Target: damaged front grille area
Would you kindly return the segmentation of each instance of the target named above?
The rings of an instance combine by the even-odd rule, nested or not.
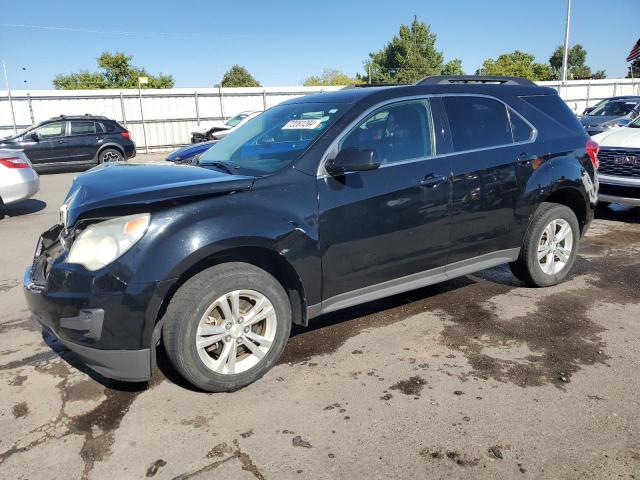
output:
[[[44,286],[50,271],[51,266],[56,258],[65,250],[65,240],[63,240],[63,229],[61,225],[55,225],[41,235],[35,254],[32,267],[32,279],[35,284],[40,286]]]

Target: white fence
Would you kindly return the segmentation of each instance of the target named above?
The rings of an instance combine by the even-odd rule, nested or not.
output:
[[[11,103],[6,91],[0,91],[0,137],[13,134],[15,117],[15,128],[19,131],[46,119],[61,115],[102,115],[118,121],[129,130],[139,149],[145,147],[145,135],[149,149],[164,149],[189,143],[191,134],[201,122],[225,119],[245,110],[264,110],[288,99],[310,94],[340,89],[341,87],[298,87],[236,88],[213,88],[189,89],[183,88],[142,90],[140,97],[137,90],[22,90],[11,91]]]
[[[18,131],[43,120],[63,114],[68,115],[86,114],[103,115],[118,121],[129,129],[139,148],[145,149],[142,119],[143,115],[148,149],[165,149],[189,143],[191,133],[201,122],[224,119],[246,110],[263,110],[290,98],[325,91],[337,90],[343,87],[297,87],[236,88],[211,88],[189,89],[185,88],[142,90],[141,100],[137,90],[12,90],[13,115],[7,91],[0,91],[0,137],[12,134],[15,127]],[[640,80],[633,83],[631,79],[605,79],[586,81],[569,81],[565,86],[559,82],[540,82],[541,85],[553,87],[576,113],[581,113],[584,108],[610,96],[640,94]]]

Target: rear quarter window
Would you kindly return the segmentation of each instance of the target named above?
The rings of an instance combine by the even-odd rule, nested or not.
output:
[[[106,133],[114,133],[118,132],[122,130],[119,125],[112,122],[103,122],[103,125],[105,129]]]
[[[573,133],[583,133],[584,129],[576,116],[558,95],[536,95],[534,96],[525,96],[519,97],[525,102],[539,112],[545,115],[546,119],[554,123]],[[540,125],[535,125],[540,129]],[[552,129],[543,129],[549,131]]]

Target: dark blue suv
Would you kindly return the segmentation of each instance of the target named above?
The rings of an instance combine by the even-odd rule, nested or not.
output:
[[[23,150],[36,170],[50,169],[58,167],[81,166],[91,166],[102,163],[124,161],[136,155],[135,143],[131,140],[129,131],[115,121],[102,116],[85,115],[81,116],[66,116],[62,115],[42,122],[16,135],[0,140],[0,147],[7,148],[18,148]]]
[[[499,77],[430,77],[415,85],[351,89],[293,99],[273,107],[203,153],[198,166],[112,164],[98,167],[76,178],[61,209],[61,222],[42,234],[33,264],[26,269],[24,284],[28,304],[40,322],[90,366],[110,378],[144,381],[150,376],[157,346],[162,342],[173,365],[187,380],[207,391],[231,391],[255,381],[273,366],[285,347],[292,324],[303,325],[322,314],[507,263],[516,277],[534,288],[563,282],[574,264],[580,241],[592,219],[597,200],[597,147],[555,91],[522,79]]]

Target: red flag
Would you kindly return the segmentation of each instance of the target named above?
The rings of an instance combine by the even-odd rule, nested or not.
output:
[[[631,50],[626,60],[628,62],[634,61],[636,59],[640,57],[640,39],[639,39]]]

